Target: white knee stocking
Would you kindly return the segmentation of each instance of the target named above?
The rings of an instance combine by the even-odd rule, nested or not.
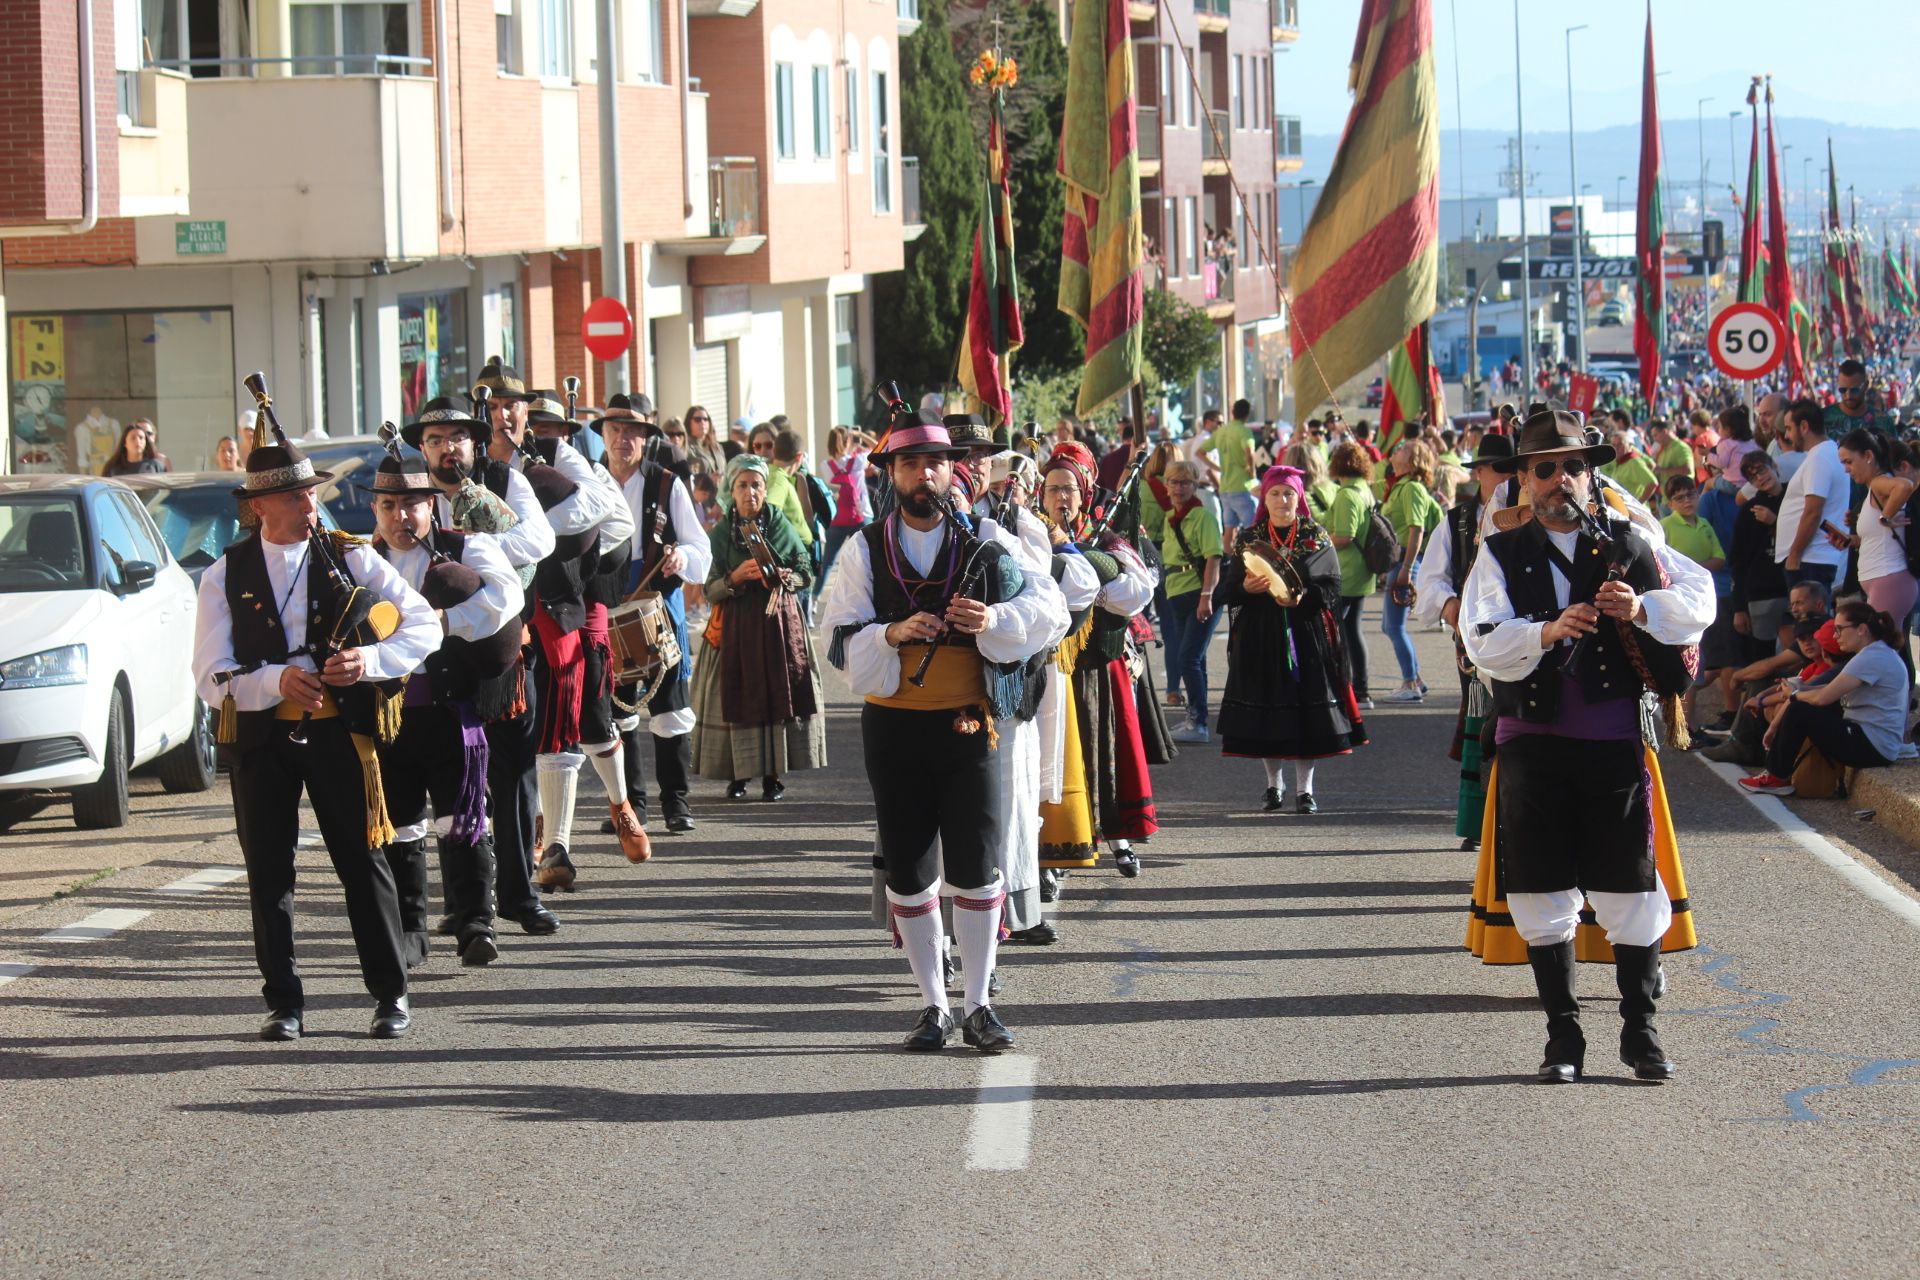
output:
[[[616,806],[627,800],[624,773],[624,746],[617,737],[610,743],[583,745],[582,750],[605,787],[611,804]]]
[[[546,845],[558,844],[571,850],[571,827],[574,816],[577,788],[577,777],[582,758],[577,752],[554,753],[537,756],[537,780],[543,824],[543,840]]]
[[[1295,759],[1293,763],[1296,795],[1305,795],[1313,793],[1315,762],[1309,759]]]
[[[949,1006],[942,963],[944,939],[938,904],[940,883],[936,882],[918,894],[903,896],[888,888],[887,893],[893,929],[907,957],[925,1004],[946,1011]]]
[[[965,989],[964,1002],[965,1012],[970,1015],[976,1008],[989,1003],[988,986],[996,961],[1000,925],[1005,895],[1001,881],[997,877],[989,886],[976,890],[959,890],[954,900],[954,929],[961,956]]]
[[[1284,788],[1282,773],[1283,761],[1279,759],[1263,759],[1263,763],[1269,788],[1281,792]]]

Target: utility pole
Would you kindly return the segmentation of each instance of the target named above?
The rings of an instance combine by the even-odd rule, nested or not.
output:
[[[1517,163],[1519,175],[1519,224],[1522,253],[1521,287],[1523,308],[1521,337],[1525,393],[1529,398],[1533,393],[1533,321],[1530,284],[1531,262],[1527,223],[1526,162],[1523,93],[1521,75],[1520,0],[1514,0],[1514,18],[1516,85]]]
[[[1701,97],[1697,103],[1697,150],[1699,161],[1699,177],[1700,213],[1702,224],[1703,248],[1704,250],[1704,223],[1707,217],[1707,163],[1704,148],[1704,105],[1713,100],[1709,97]]]
[[[1573,210],[1573,269],[1576,306],[1576,367],[1583,374],[1587,369],[1587,334],[1586,291],[1582,261],[1583,219],[1578,178],[1576,137],[1573,107],[1573,90],[1571,52],[1571,34],[1588,28],[1586,23],[1566,28],[1566,47],[1570,176]]]
[[[596,69],[599,130],[602,294],[626,304],[628,295],[621,202],[621,177],[617,98],[615,0],[597,0]],[[624,394],[630,391],[629,351],[605,363],[604,395]]]

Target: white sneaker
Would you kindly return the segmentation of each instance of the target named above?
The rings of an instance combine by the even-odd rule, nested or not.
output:
[[[1920,745],[1912,742],[1902,742],[1895,758],[1898,761],[1903,761],[1920,759]]]
[[[1424,701],[1424,694],[1416,687],[1404,686],[1386,695],[1384,700],[1394,703],[1419,703]]]
[[[1210,732],[1208,726],[1196,723],[1190,719],[1185,723],[1170,733],[1171,740],[1178,743],[1197,743],[1204,744],[1210,742]]]
[[[1370,697],[1367,697],[1358,699],[1358,705],[1361,710],[1370,710],[1375,709],[1375,705],[1374,700]]]

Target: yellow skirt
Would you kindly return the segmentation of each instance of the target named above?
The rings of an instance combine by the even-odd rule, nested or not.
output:
[[[1091,798],[1087,786],[1087,771],[1077,712],[1077,698],[1071,676],[1055,671],[1052,677],[1061,681],[1067,693],[1061,710],[1064,718],[1064,746],[1062,764],[1062,798],[1058,804],[1043,802],[1040,807],[1041,824],[1039,857],[1041,867],[1058,869],[1096,866],[1098,850],[1095,836]]]
[[[1498,888],[1496,851],[1498,760],[1496,755],[1489,782],[1482,825],[1481,850],[1473,888],[1465,946],[1486,964],[1528,964],[1527,944],[1514,927],[1507,903]],[[1697,945],[1697,935],[1657,754],[1648,748],[1643,754],[1651,784],[1650,804],[1653,828],[1655,861],[1660,882],[1672,899],[1673,920],[1660,945],[1663,952],[1688,950]],[[1576,960],[1611,965],[1615,957],[1602,929],[1595,923],[1590,907],[1583,907],[1575,939]]]

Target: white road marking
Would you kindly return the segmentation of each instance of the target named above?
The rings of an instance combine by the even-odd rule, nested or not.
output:
[[[157,892],[167,894],[194,894],[206,892],[239,879],[246,873],[243,867],[216,866],[201,869],[177,881],[159,888]]]
[[[148,917],[151,913],[145,910],[118,908],[97,911],[72,924],[52,930],[40,936],[42,942],[77,942],[103,939]]]
[[[985,1058],[968,1141],[968,1169],[986,1171],[1018,1171],[1027,1168],[1031,1137],[1034,1089],[1038,1063],[1033,1058],[1001,1055]]]
[[[1831,869],[1845,881],[1899,916],[1915,928],[1920,928],[1920,903],[1879,876],[1833,844],[1791,811],[1779,798],[1751,793],[1737,784],[1743,775],[1738,766],[1721,762],[1701,761],[1730,784],[1777,827],[1788,840]]]
[[[28,975],[36,970],[37,966],[32,964],[0,962],[0,986],[4,986],[14,980]]]

